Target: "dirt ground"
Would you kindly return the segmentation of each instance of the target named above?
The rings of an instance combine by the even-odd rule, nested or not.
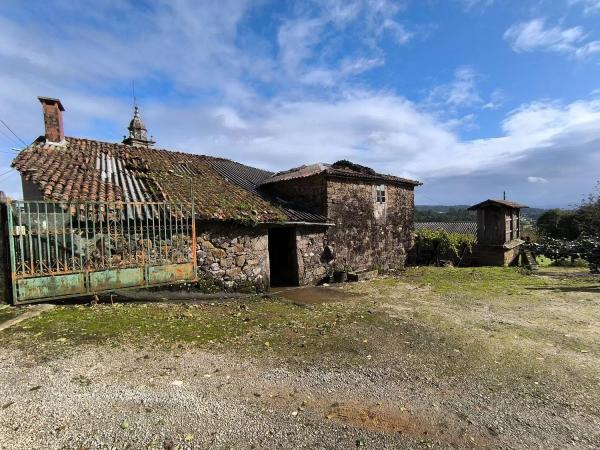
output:
[[[546,268],[532,276],[512,268],[412,268],[397,277],[322,289],[283,291],[271,297],[170,304],[121,303],[91,307],[80,305],[62,305],[0,333],[0,449],[43,449],[334,448],[600,448],[600,278],[575,269]],[[11,318],[21,311],[2,311]]]

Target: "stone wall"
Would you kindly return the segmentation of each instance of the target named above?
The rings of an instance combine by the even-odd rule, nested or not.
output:
[[[325,235],[327,227],[297,227],[296,232],[299,283],[300,285],[311,284],[315,284],[321,281],[329,271],[331,258],[330,260],[325,249],[326,242]]]
[[[327,215],[336,224],[327,231],[328,242],[335,250],[335,265],[337,269],[352,270],[375,269],[386,270],[398,268],[404,265],[407,253],[414,243],[414,188],[408,186],[386,185],[386,201],[384,205],[375,203],[375,187],[377,183],[332,179],[327,181]]]
[[[301,205],[303,209],[318,214],[325,214],[326,204],[326,182],[323,174],[318,174],[308,177],[283,181],[265,186],[264,189],[268,192],[276,196],[289,201],[297,205]]]
[[[521,246],[517,245],[510,248],[506,248],[502,246],[491,246],[476,244],[473,249],[473,253],[465,262],[466,265],[484,266],[511,266],[517,264],[521,248]]]
[[[197,226],[197,260],[200,283],[205,283],[203,287],[210,291],[211,286],[228,290],[255,290],[259,292],[267,290],[269,285],[269,270],[268,237],[266,228],[260,227],[244,227],[232,225],[208,225],[200,223]]]

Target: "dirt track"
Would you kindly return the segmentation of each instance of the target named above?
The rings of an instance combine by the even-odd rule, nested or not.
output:
[[[600,447],[599,356],[600,298],[594,278],[574,281],[561,276],[523,277],[504,273],[483,291],[465,279],[459,293],[453,288],[451,273],[414,273],[401,280],[379,280],[345,287],[351,294],[346,302],[304,306],[268,303],[275,300],[259,300],[242,308],[237,302],[197,309],[171,305],[146,312],[165,315],[164,322],[177,317],[179,327],[215,312],[250,324],[262,320],[263,308],[270,308],[269,322],[278,321],[282,327],[252,326],[230,340],[212,335],[207,343],[188,342],[185,335],[164,345],[140,341],[120,328],[108,341],[92,344],[75,341],[82,326],[60,309],[0,337],[11,340],[0,352],[0,448],[355,448],[596,448]],[[96,319],[130,317],[140,306],[121,308],[102,307],[91,312]],[[47,346],[38,339],[52,335],[55,342]],[[203,327],[220,322],[213,316]],[[495,274],[473,272],[476,278]],[[154,334],[160,333],[159,323],[154,323]],[[64,338],[51,334],[60,328]]]

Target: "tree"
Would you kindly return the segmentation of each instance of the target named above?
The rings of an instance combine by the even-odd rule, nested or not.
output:
[[[589,195],[587,199],[582,202],[576,213],[577,222],[582,232],[588,235],[600,236],[600,181],[596,188],[596,192]]]
[[[545,256],[555,261],[569,258],[573,260],[580,258],[587,261],[592,272],[600,273],[600,182],[596,192],[591,194],[574,212],[560,210],[556,209],[548,211],[539,218],[537,224],[540,231],[544,237],[540,242],[525,244],[536,254]]]
[[[537,223],[538,230],[543,236],[558,239],[576,239],[581,233],[578,217],[578,213],[574,212],[557,209],[552,209],[547,211],[538,218]]]

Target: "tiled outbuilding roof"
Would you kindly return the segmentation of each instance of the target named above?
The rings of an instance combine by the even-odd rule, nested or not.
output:
[[[488,207],[502,207],[516,209],[528,208],[528,206],[514,202],[505,200],[499,200],[489,199],[482,202],[472,206],[467,209],[472,210],[482,209]]]
[[[220,158],[210,158],[210,163],[216,171],[220,173],[224,178],[276,204],[284,211],[287,216],[289,221],[295,222],[318,223],[324,224],[329,222],[326,216],[316,214],[306,211],[299,207],[286,203],[279,199],[268,197],[266,193],[260,190],[260,185],[274,173],[238,163],[233,161]]]
[[[469,234],[476,235],[478,227],[476,222],[416,222],[415,225],[415,230],[424,229],[438,230],[442,230],[450,233],[454,233]]]
[[[305,165],[285,171],[277,173],[266,179],[261,184],[277,183],[283,181],[307,177],[323,173],[333,177],[375,182],[417,186],[421,185],[421,182],[404,178],[378,173],[370,168],[346,161],[339,161],[333,164],[320,163],[309,165]]]
[[[21,172],[23,178],[36,184],[42,192],[45,199],[64,202],[75,201],[162,201],[189,202],[193,193],[197,217],[207,220],[229,220],[247,222],[273,222],[291,220],[283,209],[237,183],[222,176],[209,162],[217,158],[164,150],[67,137],[65,143],[59,145],[45,142],[44,138],[40,138],[17,156],[11,165]]]

